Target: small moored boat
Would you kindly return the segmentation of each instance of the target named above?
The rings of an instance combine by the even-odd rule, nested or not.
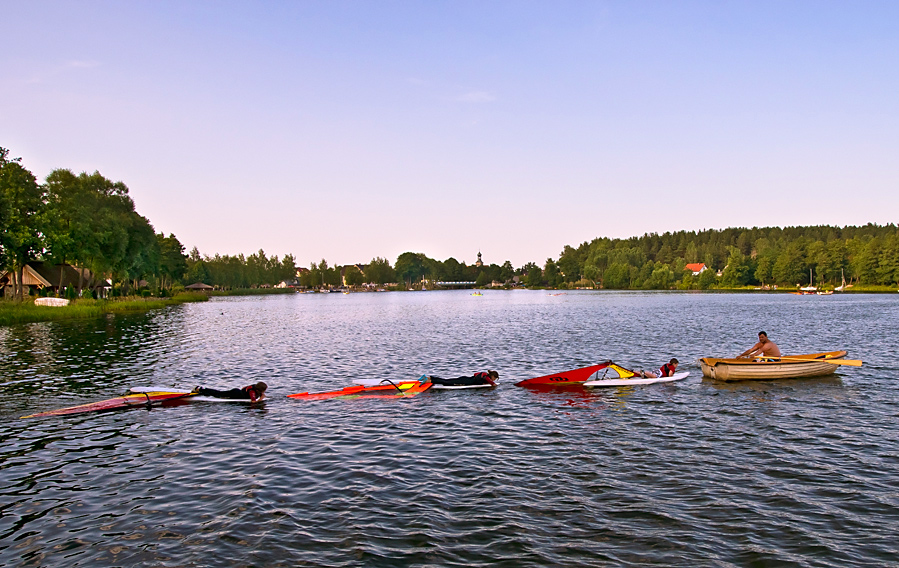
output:
[[[779,358],[699,358],[703,375],[712,379],[724,381],[755,380],[764,380],[826,376],[834,373],[840,364],[835,360],[842,360],[847,355],[847,351],[834,351],[828,352],[799,355],[783,356]]]

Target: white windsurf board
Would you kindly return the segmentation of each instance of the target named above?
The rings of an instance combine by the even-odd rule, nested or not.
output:
[[[668,382],[679,381],[689,376],[689,372],[681,372],[669,377],[645,378],[614,378],[589,381],[583,383],[583,387],[604,387],[619,386],[642,385]]]
[[[132,393],[165,392],[190,393],[190,390],[178,389],[167,387],[133,387],[128,390]],[[248,399],[231,399],[196,395],[177,400],[212,402],[242,402],[247,403],[252,402]],[[266,400],[264,398],[260,400]]]

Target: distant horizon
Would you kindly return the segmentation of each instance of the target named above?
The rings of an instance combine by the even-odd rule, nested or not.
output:
[[[899,97],[899,3],[879,0],[858,4],[797,2],[720,3],[697,1],[640,4],[600,1],[551,4],[511,2],[307,3],[174,2],[118,3],[90,0],[70,4],[36,0],[6,5],[0,81],[0,142],[41,180],[55,168],[99,173],[127,185],[138,209],[160,231],[205,254],[292,254],[304,265],[323,258],[346,264],[378,256],[393,259],[406,250],[473,263],[478,250],[496,262],[539,263],[598,235],[624,239],[645,234],[738,227],[888,224],[899,220]]]

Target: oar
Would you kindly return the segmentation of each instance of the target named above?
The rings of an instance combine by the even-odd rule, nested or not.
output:
[[[823,362],[836,365],[846,365],[860,367],[864,362],[860,360],[834,359],[814,359],[791,357],[778,357],[756,356],[757,359],[778,360],[814,362]]]

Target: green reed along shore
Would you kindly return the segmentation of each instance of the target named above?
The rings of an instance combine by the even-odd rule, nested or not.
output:
[[[82,299],[74,300],[67,306],[60,307],[38,306],[33,303],[33,297],[22,302],[10,301],[0,301],[0,325],[8,325],[37,322],[98,317],[109,314],[141,312],[184,303],[208,301],[207,295],[202,293],[183,292],[168,298],[152,298],[134,297],[118,298],[107,300]]]

